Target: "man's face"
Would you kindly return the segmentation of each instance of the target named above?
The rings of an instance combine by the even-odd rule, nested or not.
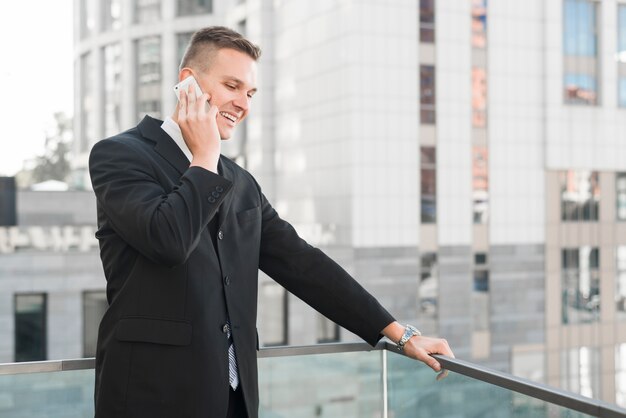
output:
[[[202,90],[210,95],[210,103],[217,106],[219,110],[217,122],[221,140],[229,139],[232,135],[234,128],[242,122],[249,112],[252,96],[256,93],[257,87],[256,83],[257,69],[256,61],[245,53],[232,49],[220,49],[215,54],[210,67],[207,71],[197,73],[198,82]]]

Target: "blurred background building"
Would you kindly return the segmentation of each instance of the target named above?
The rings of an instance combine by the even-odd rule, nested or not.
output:
[[[377,297],[400,321],[415,323],[424,333],[446,337],[459,357],[626,406],[626,143],[621,138],[626,132],[626,2],[619,0],[556,0],[550,1],[460,0],[75,0],[75,116],[71,187],[88,190],[87,156],[94,142],[135,125],[146,114],[162,118],[174,109],[178,66],[191,32],[209,25],[227,25],[245,34],[264,49],[259,65],[259,90],[250,115],[223,152],[253,173],[282,217],[293,223],[304,238],[325,250]],[[40,358],[90,356],[88,335],[102,308],[104,282],[95,246],[82,255],[91,264],[80,286],[73,281],[31,280],[28,296],[12,295],[14,312],[0,312],[3,336],[15,324],[15,341],[0,342],[0,361],[18,361],[18,328],[25,313],[42,312],[47,321],[47,354]],[[355,340],[354,336],[323,318],[261,273],[259,331],[264,346]],[[13,253],[0,255],[13,266],[29,261],[19,248]],[[94,226],[95,216],[90,206],[89,218],[52,224]],[[72,314],[83,324],[56,330],[52,324],[67,323]],[[17,214],[29,207],[18,192]]]

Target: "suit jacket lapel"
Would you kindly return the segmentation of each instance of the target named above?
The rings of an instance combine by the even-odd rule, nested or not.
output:
[[[137,127],[143,136],[155,142],[155,151],[158,153],[182,175],[189,167],[189,161],[182,151],[174,141],[161,127],[162,121],[147,116],[146,115]]]

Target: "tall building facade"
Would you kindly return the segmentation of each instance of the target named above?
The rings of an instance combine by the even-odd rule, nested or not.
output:
[[[76,131],[76,182],[85,181],[86,156],[93,142],[135,124],[146,113],[163,117],[174,105],[173,87],[183,46],[193,29],[219,23],[242,31],[265,50],[259,64],[259,87],[249,119],[224,151],[254,174],[281,216],[289,220],[308,241],[324,249],[388,307],[399,320],[415,323],[426,333],[447,337],[458,356],[591,396],[626,405],[626,143],[620,139],[626,131],[626,2],[615,0],[508,1],[504,0],[246,0],[230,1],[136,0],[132,1],[96,0],[76,3]],[[318,315],[261,274],[259,329],[264,344],[304,344],[355,338]]]

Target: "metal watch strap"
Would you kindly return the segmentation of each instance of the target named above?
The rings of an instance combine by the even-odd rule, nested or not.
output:
[[[421,336],[421,332],[417,329],[411,325],[407,324],[405,328],[404,334],[402,336],[397,345],[399,351],[403,351],[405,345],[411,337],[416,336]]]

